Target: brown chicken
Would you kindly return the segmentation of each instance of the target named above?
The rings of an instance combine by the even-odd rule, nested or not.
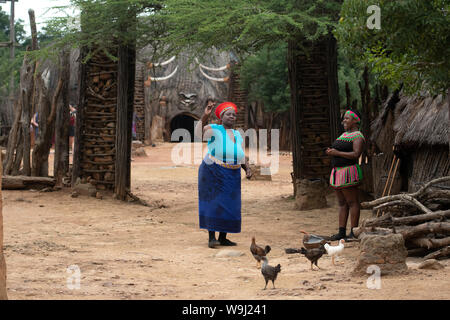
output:
[[[321,246],[318,248],[309,249],[301,248],[299,253],[300,253],[306,256],[306,257],[311,263],[311,270],[313,270],[313,264],[314,264],[320,269],[317,264],[318,261],[326,251],[323,245],[319,245]]]
[[[256,244],[255,239],[255,237],[252,237],[252,242],[250,248],[250,250],[253,256],[257,262],[257,268],[260,268],[260,264],[262,259],[262,257],[264,257],[270,252],[271,248],[269,245],[266,245],[264,249]]]

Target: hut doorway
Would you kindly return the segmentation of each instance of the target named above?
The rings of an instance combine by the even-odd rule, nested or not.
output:
[[[178,129],[183,129],[187,130],[186,136],[181,137],[181,136],[177,139],[170,139],[171,142],[194,142],[194,129],[195,121],[199,120],[197,116],[189,113],[183,113],[175,116],[170,120],[169,124],[170,128],[169,133],[170,131],[170,137],[172,137],[173,132]],[[191,139],[189,140],[187,136],[188,131]]]

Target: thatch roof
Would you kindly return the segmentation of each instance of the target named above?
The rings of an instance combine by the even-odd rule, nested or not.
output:
[[[395,145],[405,147],[411,146],[418,147],[425,145],[432,146],[449,146],[450,134],[449,108],[448,103],[441,95],[434,97],[413,97],[400,94],[397,99],[394,94],[388,98],[376,120],[372,124],[372,140],[379,142],[381,136],[388,135],[390,139],[381,139]]]

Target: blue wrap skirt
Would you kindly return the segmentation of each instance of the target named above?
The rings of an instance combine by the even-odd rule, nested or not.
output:
[[[207,155],[200,166],[199,170],[198,179],[199,211],[199,224],[200,228],[212,231],[231,233],[239,233],[241,230],[241,174],[240,165],[230,165],[217,163],[210,160]]]

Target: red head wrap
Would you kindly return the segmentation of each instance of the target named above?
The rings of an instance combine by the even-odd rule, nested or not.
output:
[[[224,102],[220,104],[216,107],[215,114],[219,120],[222,116],[224,112],[228,111],[226,110],[234,109],[235,113],[237,113],[237,107],[234,103],[230,102]]]

